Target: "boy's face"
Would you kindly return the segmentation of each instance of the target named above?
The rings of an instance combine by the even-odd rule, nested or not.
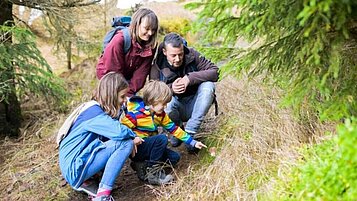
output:
[[[157,114],[161,114],[163,112],[167,105],[167,103],[163,103],[159,102],[160,103],[155,103],[154,105],[150,105],[150,110],[156,113]]]

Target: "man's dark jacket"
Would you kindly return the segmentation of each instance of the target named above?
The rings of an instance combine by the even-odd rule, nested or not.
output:
[[[180,97],[185,97],[196,93],[199,85],[203,82],[207,81],[216,82],[218,79],[218,67],[213,63],[207,59],[193,48],[188,48],[184,45],[184,60],[182,65],[178,68],[172,67],[168,62],[165,55],[163,53],[163,44],[162,42],[158,48],[157,56],[151,69],[150,75],[150,79],[163,81],[171,87],[172,83],[178,78],[187,75],[190,81],[186,89],[185,93],[181,94],[174,94]]]

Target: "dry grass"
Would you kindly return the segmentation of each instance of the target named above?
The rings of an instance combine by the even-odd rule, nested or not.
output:
[[[126,167],[119,178],[114,193],[115,198],[149,200],[258,200],[259,196],[270,193],[274,183],[274,177],[279,176],[280,172],[298,156],[295,149],[306,143],[320,137],[324,131],[331,127],[307,121],[304,125],[298,123],[291,115],[291,111],[277,107],[281,92],[272,86],[268,87],[263,85],[258,81],[245,79],[238,81],[231,78],[226,78],[217,84],[217,92],[221,115],[217,118],[210,114],[203,127],[202,135],[210,136],[207,142],[210,147],[214,146],[218,149],[216,158],[202,152],[198,156],[188,155],[182,146],[179,150],[182,155],[182,160],[175,172],[178,181],[171,186],[161,187],[155,187],[141,183],[130,169]],[[0,200],[84,200],[85,196],[72,190],[68,185],[64,187],[58,166],[58,151],[54,142],[54,135],[66,116],[42,107],[44,103],[40,100],[34,100],[24,104],[27,123],[24,127],[22,137],[17,140],[5,139],[0,145],[3,161],[1,165],[0,182]],[[95,60],[87,60],[70,73],[62,74],[68,81],[68,89],[78,94],[70,104],[72,108],[82,101],[89,99],[89,94],[95,85],[94,70]],[[310,127],[315,128],[312,133]]]
[[[56,132],[67,115],[50,109],[42,97],[32,97],[27,99],[22,105],[25,122],[22,128],[21,137],[17,139],[5,139],[0,142],[0,151],[3,160],[1,160],[0,179],[1,184],[0,189],[0,200],[70,200],[72,190],[68,185],[63,188],[61,183],[62,181],[58,164],[58,150],[56,146],[55,139]],[[74,92],[77,96],[70,103],[69,108],[73,108],[84,100],[88,100],[95,82],[94,76],[94,62],[90,60],[86,60],[82,64],[77,66],[73,72],[61,75],[67,80],[68,86],[68,90]]]
[[[312,120],[303,125],[295,120],[288,109],[281,109],[278,105],[282,92],[271,86],[262,85],[260,81],[243,79],[239,81],[231,78],[226,78],[218,84],[217,94],[221,113],[218,122],[218,129],[209,136],[210,142],[217,145],[218,151],[217,157],[205,156],[210,163],[204,165],[200,163],[193,166],[187,171],[189,175],[180,177],[175,185],[164,190],[160,199],[171,200],[257,200],[263,196],[270,194],[273,186],[274,180],[286,166],[294,161],[299,156],[295,150],[303,144],[318,140],[326,130],[332,130],[332,126],[319,124]],[[314,128],[313,132],[308,128],[311,124]]]
[[[131,170],[124,169],[119,179],[115,197],[125,200],[258,200],[260,196],[271,192],[274,185],[274,177],[280,176],[282,171],[298,157],[296,149],[305,143],[318,140],[326,130],[332,130],[330,125],[317,124],[313,116],[309,121],[299,122],[294,119],[289,109],[281,109],[278,105],[282,92],[271,86],[262,85],[259,80],[254,80],[225,78],[217,86],[217,92],[221,115],[217,118],[210,116],[204,125],[202,134],[209,136],[208,145],[218,147],[217,155],[213,157],[202,152],[197,156],[187,155],[184,149],[179,149],[182,154],[182,160],[176,170],[177,182],[171,186],[163,187],[153,187],[139,182]],[[68,186],[62,187],[63,183],[58,166],[58,153],[54,139],[57,130],[67,115],[58,113],[49,109],[41,99],[31,99],[23,105],[26,121],[19,139],[5,139],[0,142],[0,200],[82,200],[86,197],[75,192]],[[76,94],[76,98],[70,102],[69,108],[73,108],[79,103],[89,99],[91,92],[96,82],[94,70],[96,59],[86,61],[71,72],[61,74],[68,82],[68,89]],[[172,2],[168,4],[152,4],[146,5],[155,11],[161,19],[169,16],[188,17],[195,17]],[[103,28],[103,19],[101,15],[94,19],[87,19],[86,25],[91,28],[98,29]],[[46,46],[44,50],[48,58],[52,58],[53,66],[64,67],[63,62],[56,61],[49,52],[50,48]],[[122,12],[113,8],[108,12],[108,18]]]

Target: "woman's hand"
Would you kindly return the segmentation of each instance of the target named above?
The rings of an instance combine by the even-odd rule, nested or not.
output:
[[[207,148],[207,146],[201,142],[197,141],[195,145],[195,148],[202,149],[203,148]]]

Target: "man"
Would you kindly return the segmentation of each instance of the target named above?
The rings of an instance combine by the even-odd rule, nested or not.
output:
[[[182,122],[187,122],[185,129],[193,138],[198,131],[215,97],[215,83],[218,79],[218,67],[195,50],[192,48],[188,48],[184,45],[184,41],[181,36],[175,33],[165,35],[163,43],[161,43],[158,49],[157,57],[150,73],[150,79],[160,80],[169,85],[174,94],[172,99],[167,106],[166,111],[174,122],[178,125],[182,125]],[[173,146],[180,146],[180,141],[173,137],[171,140]],[[186,145],[189,152],[197,152],[198,150],[191,146]]]

